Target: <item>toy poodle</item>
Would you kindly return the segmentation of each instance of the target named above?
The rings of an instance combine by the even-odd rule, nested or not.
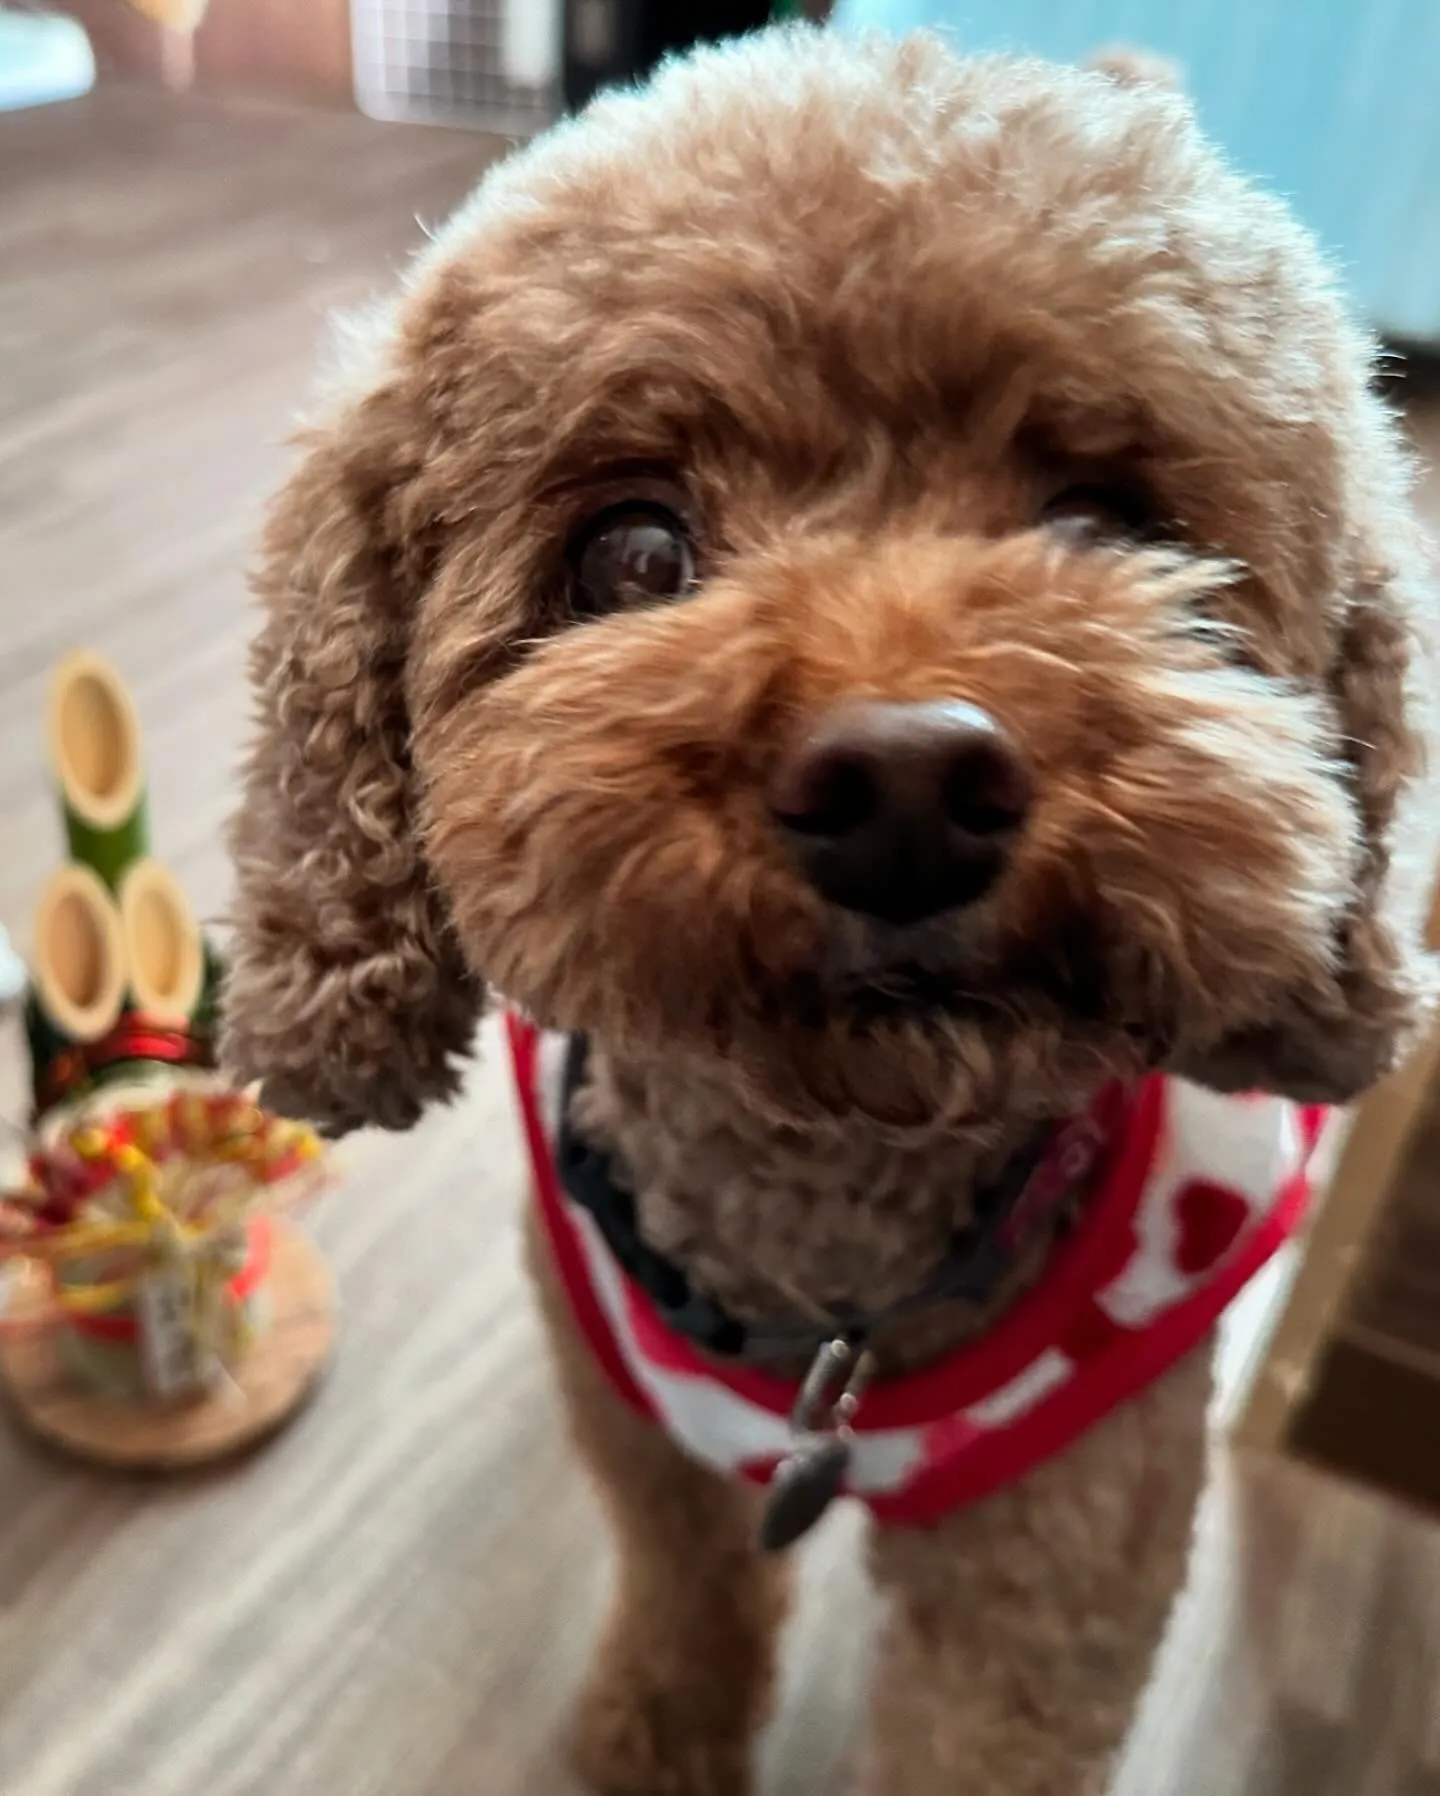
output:
[[[363,323],[270,520],[257,582],[265,617],[251,663],[259,723],[234,836],[239,893],[226,1051],[234,1069],[328,1128],[403,1127],[455,1091],[482,1005],[502,1002],[535,1173],[529,1252],[578,1451],[596,1480],[619,1551],[613,1607],[574,1721],[574,1762],[604,1796],[739,1796],[772,1692],[790,1546],[838,1496],[870,1507],[869,1563],[885,1602],[859,1786],[876,1796],[1069,1796],[1101,1790],[1184,1572],[1204,1457],[1210,1335],[1224,1305],[1302,1219],[1323,1115],[1388,1072],[1427,1018],[1436,980],[1423,940],[1431,798],[1423,773],[1433,691],[1427,557],[1398,428],[1370,387],[1372,360],[1307,233],[1210,149],[1163,70],[1117,55],[1085,70],[792,29],[697,52],[505,160],[418,258],[396,303]]]

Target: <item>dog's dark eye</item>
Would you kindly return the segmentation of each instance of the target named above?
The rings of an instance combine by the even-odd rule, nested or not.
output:
[[[1144,538],[1152,532],[1155,520],[1147,496],[1136,488],[1117,483],[1092,482],[1074,484],[1053,495],[1041,509],[1041,523],[1085,541]]]
[[[689,536],[680,519],[660,505],[629,501],[609,508],[588,523],[573,543],[571,554],[576,608],[589,615],[599,615],[624,605],[660,602],[680,596],[693,585],[696,560]]]

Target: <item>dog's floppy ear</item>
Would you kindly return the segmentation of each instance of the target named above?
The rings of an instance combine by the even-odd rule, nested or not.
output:
[[[1426,762],[1433,753],[1437,660],[1429,626],[1430,603],[1422,551],[1403,569],[1375,569],[1362,580],[1338,633],[1328,677],[1362,837],[1355,896],[1337,945],[1332,976],[1296,991],[1267,1027],[1226,1039],[1213,1051],[1179,1070],[1223,1090],[1263,1088],[1305,1101],[1345,1103],[1360,1095],[1404,1059],[1430,1015],[1440,984],[1426,937],[1436,850],[1435,783]]]
[[[304,458],[271,510],[255,586],[265,612],[250,668],[259,729],[244,770],[243,801],[231,835],[237,881],[234,951],[226,986],[222,1059],[239,1078],[262,1080],[266,1102],[337,1132],[370,1123],[398,1129],[414,1122],[427,1102],[452,1096],[480,1007],[480,987],[465,969],[426,867],[416,825],[404,675],[412,616],[424,573],[426,530],[414,495],[422,458],[399,391],[381,385],[310,436]]]

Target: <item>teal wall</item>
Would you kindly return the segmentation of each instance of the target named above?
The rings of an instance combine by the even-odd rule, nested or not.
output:
[[[1179,64],[1206,127],[1240,166],[1288,199],[1330,250],[1356,300],[1379,331],[1440,346],[1440,0],[1153,0],[839,0],[835,20],[842,28],[902,31],[921,25],[944,27],[964,49],[1018,51],[1078,61],[1094,50],[1119,43],[1152,50]]]

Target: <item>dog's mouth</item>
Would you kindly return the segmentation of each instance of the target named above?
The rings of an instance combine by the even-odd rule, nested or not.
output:
[[[959,1018],[978,1021],[999,1011],[1002,1002],[994,995],[984,992],[957,970],[949,970],[914,960],[901,960],[877,969],[869,975],[854,971],[839,978],[834,988],[837,1004],[860,1024],[898,1019]]]
[[[1092,1040],[1107,1034],[1156,1065],[1169,1053],[1175,1030],[1158,1003],[1143,1003],[1114,976],[1099,928],[1073,920],[1057,939],[1043,943],[1003,944],[993,917],[967,915],[959,923],[940,920],[907,929],[848,926],[838,932],[817,983],[828,1009],[859,1029],[896,1022],[941,1030],[956,1023],[983,1030],[1002,1028],[1018,1016],[1039,1014]]]
[[[910,1021],[922,1024],[964,1023],[981,1026],[1002,1016],[1004,1005],[996,999],[967,990],[922,971],[886,987],[863,989],[845,995],[846,1006],[857,1024]]]
[[[852,964],[831,973],[831,989],[838,1005],[859,1022],[906,1017],[985,1017],[996,1012],[1001,1002],[960,959],[951,955],[931,956],[910,947],[876,956],[870,964]]]
[[[856,1022],[953,1017],[976,1018],[994,1011],[997,1001],[991,987],[994,957],[993,926],[970,912],[899,926],[845,912],[832,912],[832,927],[814,972],[813,985],[832,1008]]]

